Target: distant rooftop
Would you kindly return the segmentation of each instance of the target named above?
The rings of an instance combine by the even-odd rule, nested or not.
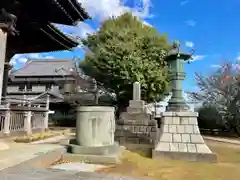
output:
[[[74,63],[75,63],[74,59],[29,59],[26,63],[22,68],[15,71],[10,74],[13,76],[37,76],[65,76],[70,75],[72,74],[68,71],[75,67]]]

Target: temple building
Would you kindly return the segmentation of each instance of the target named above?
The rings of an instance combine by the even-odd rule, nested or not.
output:
[[[7,93],[7,98],[12,99],[19,100],[36,98],[41,96],[44,98],[43,94],[50,94],[50,102],[54,103],[63,102],[64,100],[63,95],[69,94],[75,91],[76,93],[76,88],[83,90],[87,85],[88,87],[88,83],[85,79],[80,79],[81,82],[78,82],[78,85],[76,85],[76,77],[74,73],[76,66],[76,62],[72,59],[29,59],[23,67],[10,73],[8,82]],[[42,99],[40,97],[39,101]],[[44,99],[41,100],[45,101]]]
[[[84,74],[78,67],[78,61],[75,59],[28,59],[28,60],[23,67],[17,70],[12,70],[9,75],[7,91],[7,95],[6,97],[9,102],[20,102],[20,103],[31,100],[30,101],[38,104],[45,103],[48,97],[50,108],[55,113],[50,116],[51,121],[53,121],[65,118],[62,122],[71,124],[64,124],[67,126],[75,126],[74,109],[74,99],[78,99],[79,103],[90,103],[94,102],[95,95],[93,91],[94,85],[92,79]]]
[[[30,53],[47,52],[65,50],[71,49],[77,46],[78,42],[72,38],[66,35],[56,28],[53,23],[69,25],[75,25],[79,21],[83,21],[90,18],[87,13],[76,0],[68,0],[64,1],[60,0],[37,0],[33,1],[13,0],[1,0],[0,5],[0,38],[2,46],[0,46],[0,61],[6,63],[0,65],[0,69],[4,69],[4,73],[0,71],[0,80],[4,82],[0,85],[0,94],[5,98],[7,91],[6,91],[8,80],[8,73],[10,68],[9,61],[15,54]],[[14,82],[21,81],[25,78],[22,74],[22,78],[16,78]],[[21,74],[21,70],[17,73]]]

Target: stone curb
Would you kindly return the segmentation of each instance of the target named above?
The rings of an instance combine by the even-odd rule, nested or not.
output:
[[[206,140],[216,141],[219,142],[232,144],[236,145],[240,145],[240,140],[231,140],[219,138],[210,137],[204,136],[202,137]]]
[[[39,144],[48,143],[52,143],[57,142],[64,139],[67,139],[68,136],[64,135],[59,135],[52,137],[44,139],[45,140],[32,141],[34,142],[26,143],[29,144]]]

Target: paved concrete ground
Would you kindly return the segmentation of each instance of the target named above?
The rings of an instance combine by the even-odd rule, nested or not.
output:
[[[0,180],[145,180],[141,178],[137,178],[122,176],[112,175],[100,173],[84,172],[65,171],[61,170],[46,169],[40,168],[25,168],[21,169],[14,169],[10,171],[0,171]]]
[[[38,144],[34,145],[26,144],[13,143],[9,143],[9,150],[0,151],[0,180],[59,180],[142,180],[144,179],[122,176],[112,175],[100,173],[90,172],[64,171],[66,170],[48,169],[40,168],[31,166],[28,162],[30,162],[35,159],[41,159],[46,155],[43,155],[53,151],[58,151],[58,149],[62,149],[62,145],[52,144]]]
[[[37,157],[41,158],[42,153],[45,153],[59,149],[61,146],[57,144],[34,144],[36,145],[9,143],[9,149],[7,150],[0,151],[0,180],[53,180],[57,179],[58,180],[141,180],[141,178],[137,178],[121,176],[112,175],[100,173],[68,171],[52,169],[36,168],[38,167],[14,166],[16,165],[32,159]],[[239,144],[240,146],[240,141],[236,140],[232,140],[224,138],[204,137],[205,139],[234,144]]]
[[[9,149],[7,150],[0,151],[0,170],[19,164],[23,162],[31,159],[38,156],[42,153],[44,153],[56,150],[57,149],[61,148],[61,146],[60,145],[52,144],[31,145],[27,144],[15,143],[8,143],[9,147]]]
[[[68,163],[58,164],[51,167],[53,169],[57,169],[69,171],[78,171],[91,172],[95,172],[99,169],[105,168],[109,167],[104,165],[98,164],[89,164],[78,162],[70,162]]]

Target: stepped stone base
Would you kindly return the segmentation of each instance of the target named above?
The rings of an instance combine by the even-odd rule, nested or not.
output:
[[[117,144],[101,146],[91,146],[93,147],[87,146],[82,146],[74,144],[69,144],[68,149],[70,152],[76,156],[76,158],[80,159],[94,163],[107,163],[105,164],[119,163],[120,161],[119,157],[121,153],[121,149],[119,145]]]
[[[162,156],[164,157],[168,157],[172,159],[184,159],[194,161],[209,161],[213,162],[217,160],[217,156],[211,151],[205,143],[200,133],[197,121],[198,113],[196,112],[164,112],[162,115],[161,125],[157,144],[152,154],[154,159]]]
[[[127,112],[123,112],[120,117],[120,118],[116,123],[115,140],[119,142],[121,144],[146,144],[151,145],[151,146],[155,144],[155,142],[157,131],[157,122],[154,120],[150,120],[150,116],[145,113],[145,102],[141,100],[132,100],[130,101],[129,102],[129,107],[127,108]]]

